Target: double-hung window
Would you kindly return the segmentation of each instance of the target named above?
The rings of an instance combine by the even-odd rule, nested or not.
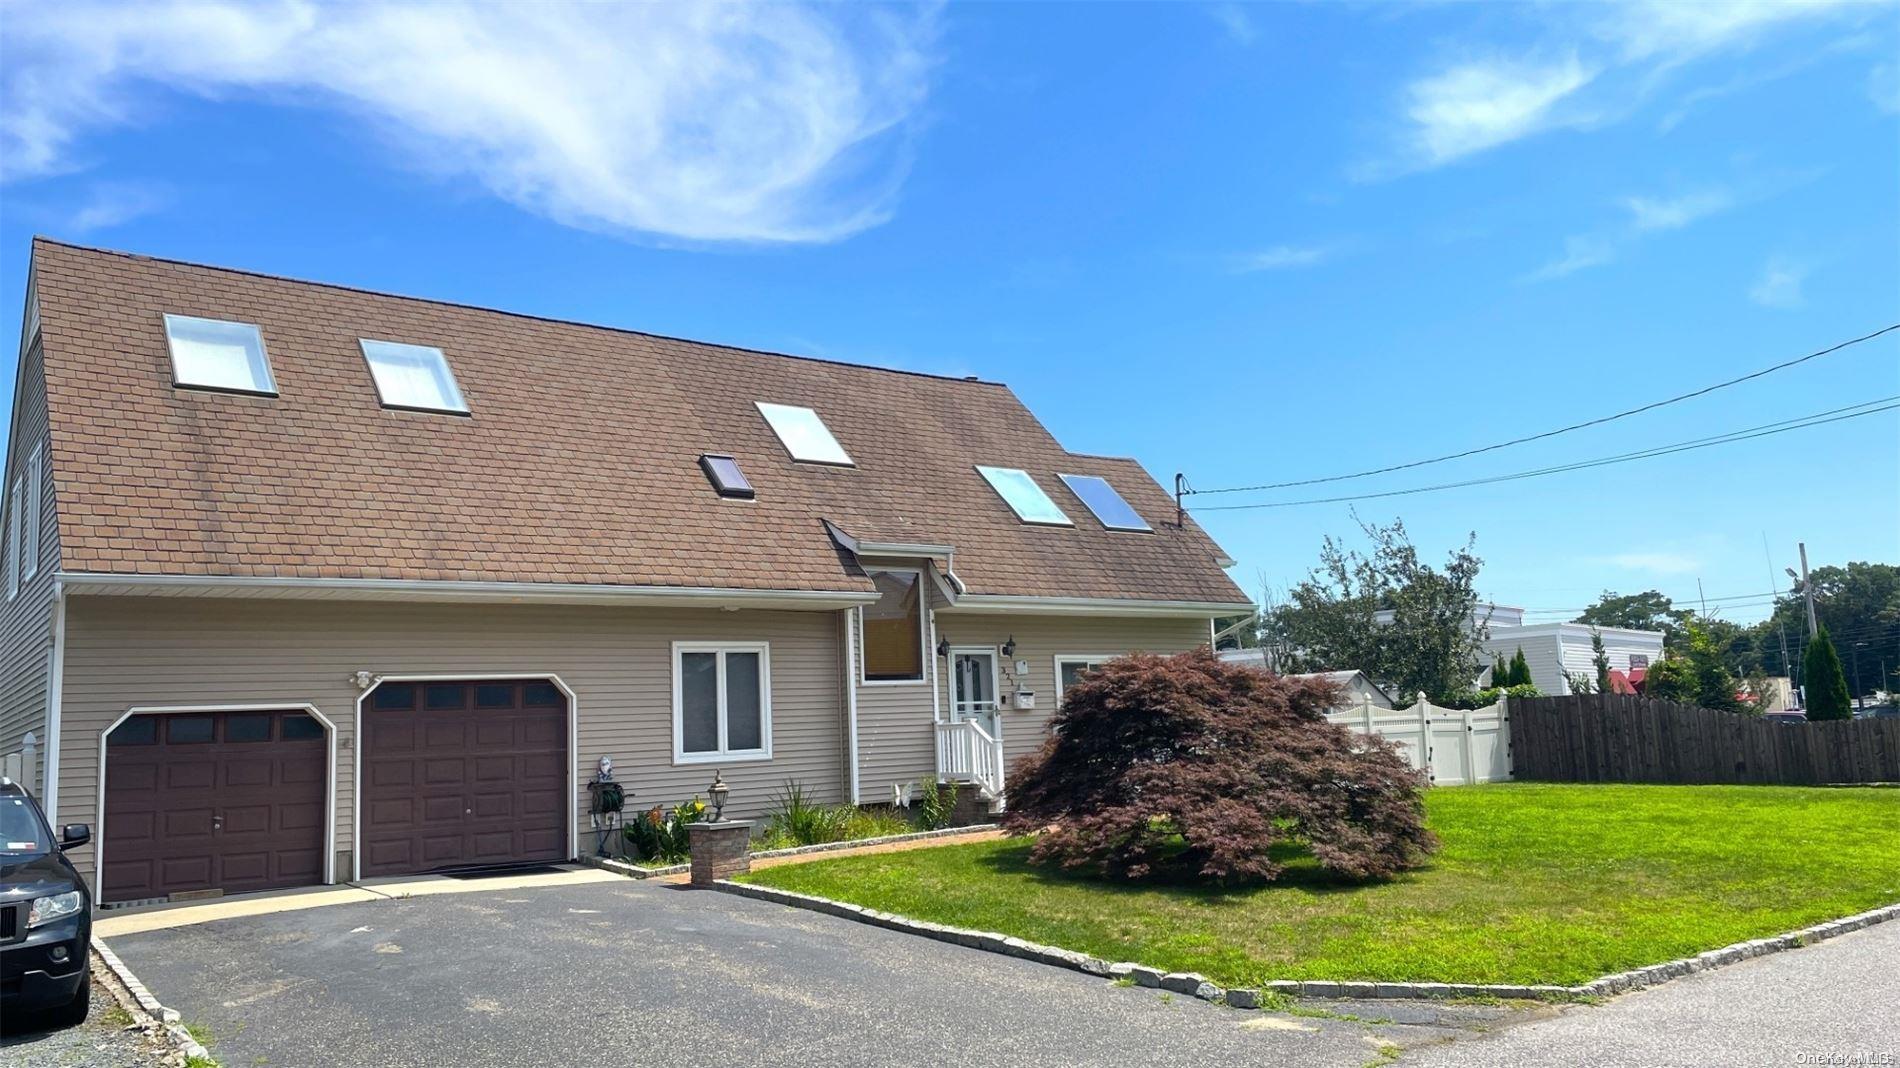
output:
[[[1060,707],[1062,696],[1087,673],[1096,670],[1113,657],[1105,655],[1086,655],[1060,654],[1055,657],[1055,670],[1057,686],[1056,706]]]
[[[677,642],[673,646],[674,760],[675,764],[771,759],[769,646],[765,643]]]

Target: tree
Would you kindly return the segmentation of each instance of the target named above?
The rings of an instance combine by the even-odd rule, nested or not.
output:
[[[1809,644],[1804,656],[1804,669],[1807,718],[1812,721],[1852,719],[1851,698],[1847,680],[1827,627],[1824,623],[1818,629],[1815,637]]]
[[[1167,657],[1139,654],[1112,660],[1068,690],[1040,749],[1011,770],[1004,827],[1012,834],[1037,834],[1031,861],[1102,876],[1136,879],[1184,874],[1222,882],[1275,879],[1284,867],[1273,851],[1281,841],[1303,843],[1323,868],[1353,878],[1385,877],[1418,865],[1437,844],[1424,822],[1422,780],[1389,741],[1357,737],[1324,717],[1338,697],[1337,687],[1319,680],[1293,680],[1223,662],[1207,649]]]
[[[1844,567],[1823,565],[1809,572],[1815,595],[1817,619],[1830,634],[1838,660],[1851,661],[1855,646],[1860,643],[1861,679],[1848,678],[1850,694],[1861,696],[1892,685],[1879,679],[1878,657],[1884,652],[1892,665],[1900,659],[1900,566],[1866,562],[1850,562]],[[1779,665],[1779,632],[1787,633],[1791,645],[1807,634],[1805,603],[1798,589],[1777,602],[1774,613],[1763,627],[1763,641],[1775,643],[1772,663]],[[1805,676],[1796,680],[1806,687]]]
[[[1409,698],[1420,691],[1434,697],[1467,691],[1482,669],[1483,624],[1473,621],[1477,598],[1474,583],[1482,562],[1472,551],[1476,536],[1449,555],[1442,570],[1422,563],[1400,520],[1388,526],[1360,523],[1371,547],[1366,552],[1350,549],[1330,536],[1324,540],[1319,564],[1264,621],[1262,644],[1284,648],[1286,671],[1358,669]]]
[[[1511,683],[1511,665],[1501,652],[1496,654],[1492,670],[1491,685],[1496,688],[1508,687]]]
[[[1705,628],[1697,622],[1684,623],[1684,637],[1675,650],[1651,665],[1645,676],[1643,692],[1645,696],[1695,705],[1720,711],[1740,713],[1750,710],[1738,696],[1737,678],[1724,663],[1721,650]]]
[[[1509,680],[1508,685],[1513,687],[1517,686],[1532,685],[1533,681],[1528,663],[1521,645],[1516,651],[1510,663],[1508,671]]]
[[[1612,686],[1610,676],[1611,669],[1610,662],[1600,631],[1593,627],[1591,633],[1596,692],[1606,694],[1612,692]]]
[[[1674,645],[1682,636],[1681,627],[1695,616],[1692,611],[1675,608],[1670,598],[1655,590],[1629,595],[1620,595],[1605,589],[1596,603],[1583,611],[1573,622],[1599,627],[1607,627],[1661,631],[1665,637],[1665,645]]]

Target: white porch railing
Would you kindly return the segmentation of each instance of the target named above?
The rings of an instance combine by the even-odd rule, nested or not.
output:
[[[1001,798],[1003,791],[1003,775],[1004,761],[1001,741],[993,737],[974,720],[936,723],[937,775],[942,780],[975,782],[984,788],[992,798]]]

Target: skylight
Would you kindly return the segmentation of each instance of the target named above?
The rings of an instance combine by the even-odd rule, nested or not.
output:
[[[979,466],[977,470],[1024,522],[1035,524],[1072,526],[1072,522],[1025,471],[1018,469]]]
[[[275,388],[261,334],[256,325],[168,314],[164,316],[168,343],[173,364],[174,385],[274,395]]]
[[[1106,479],[1096,476],[1061,474],[1060,478],[1107,529],[1114,531],[1151,532],[1152,528],[1120,495]]]
[[[795,461],[843,466],[854,466],[853,462],[814,410],[803,407],[755,401],[756,406]]]
[[[366,339],[359,340],[371,370],[382,404],[387,407],[462,414],[467,414],[468,409],[440,348]]]
[[[740,469],[735,459],[730,456],[717,454],[705,454],[700,457],[699,464],[720,497],[751,499],[756,497],[755,491]]]

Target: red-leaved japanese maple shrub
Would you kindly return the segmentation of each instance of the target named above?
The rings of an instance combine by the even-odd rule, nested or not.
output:
[[[1011,769],[1004,826],[1013,834],[1038,834],[1029,859],[1084,873],[1129,878],[1192,876],[1224,883],[1273,880],[1284,868],[1270,853],[1278,842],[1303,843],[1323,868],[1351,878],[1382,878],[1419,865],[1438,843],[1424,824],[1422,780],[1390,742],[1357,736],[1323,718],[1337,691],[1319,680],[1289,680],[1223,661],[1205,649],[1170,657],[1140,654],[1113,660],[1066,692],[1044,745]]]

